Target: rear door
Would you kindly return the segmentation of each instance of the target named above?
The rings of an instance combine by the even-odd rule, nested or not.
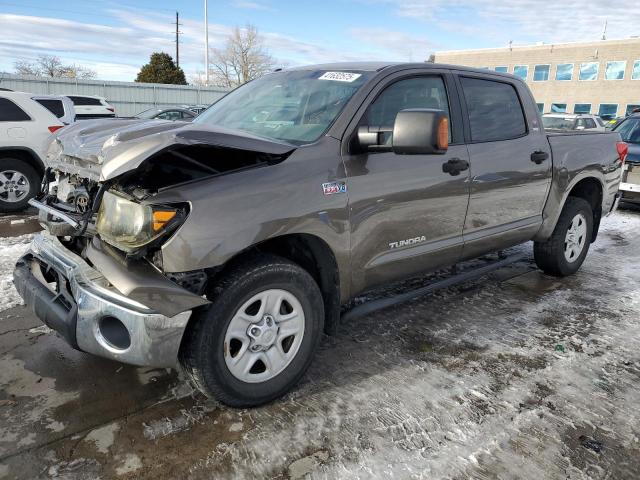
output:
[[[0,98],[0,146],[7,146],[12,147],[22,145],[27,141],[29,126],[34,122],[29,114],[16,103],[10,99],[6,98]]]
[[[551,179],[551,154],[549,145],[538,120],[535,104],[524,86],[498,77],[488,77],[459,75],[459,80],[466,120],[468,146],[471,162],[469,207],[464,226],[465,257],[472,257],[482,253],[507,247],[530,239],[542,223],[542,213]]]
[[[462,232],[469,196],[467,148],[464,144],[461,114],[453,77],[445,71],[429,70],[397,73],[388,77],[375,87],[352,123],[350,149],[345,158],[348,181],[352,251],[353,288],[355,292],[376,284],[455,262],[460,257],[462,246]],[[445,155],[397,155],[391,152],[363,152],[358,149],[354,136],[358,126],[392,127],[398,111],[410,108],[431,108],[443,110],[450,118],[450,147]],[[455,159],[460,164],[467,164],[467,168],[454,175],[443,172],[443,164]],[[387,140],[391,141],[389,132]]]

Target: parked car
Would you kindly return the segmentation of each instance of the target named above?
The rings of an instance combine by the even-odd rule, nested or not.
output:
[[[97,96],[79,95],[66,95],[73,102],[76,113],[76,120],[86,119],[109,118],[115,117],[115,108],[107,102],[105,98]]]
[[[134,117],[144,119],[158,119],[174,121],[192,121],[198,115],[189,109],[171,107],[173,108],[152,108],[139,113]]]
[[[76,117],[76,114],[73,102],[68,97],[59,95],[36,95],[31,98],[39,103],[59,119],[63,124],[68,125],[74,122]]]
[[[603,217],[614,210],[627,146],[616,132],[545,133],[535,102],[525,82],[511,75],[484,70],[425,63],[405,64],[355,63],[311,66],[268,74],[231,92],[190,123],[128,120],[67,126],[51,144],[48,157],[56,177],[33,204],[39,208],[46,231],[36,236],[28,253],[18,262],[13,276],[16,288],[38,317],[79,350],[131,364],[182,368],[202,392],[232,406],[252,406],[273,400],[291,389],[309,367],[323,331],[334,332],[344,304],[363,290],[533,240],[535,262],[546,273],[561,277],[575,273],[582,265]],[[77,196],[89,196],[82,209],[77,207]]]
[[[629,116],[615,127],[614,131],[620,134],[623,141],[628,144],[628,154],[620,187],[621,197],[622,202],[640,204],[640,112]]]
[[[65,125],[36,99],[42,98],[29,93],[6,91],[0,91],[0,213],[14,212],[22,210],[27,206],[27,202],[40,191],[40,186],[45,169],[46,143],[51,134]]]
[[[543,125],[546,130],[559,130],[563,131],[570,130],[583,130],[606,131],[605,124],[599,116],[587,114],[547,113],[542,116]]]

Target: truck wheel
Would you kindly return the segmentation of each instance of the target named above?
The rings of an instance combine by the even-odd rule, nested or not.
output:
[[[215,284],[211,305],[191,320],[181,347],[180,362],[195,386],[205,394],[233,407],[247,407],[260,405],[282,396],[298,382],[309,366],[323,330],[324,310],[321,292],[313,278],[300,266],[281,257],[269,255],[235,269]]]
[[[581,266],[588,252],[591,241],[593,229],[593,212],[588,202],[583,199],[569,196],[563,209],[551,238],[547,242],[534,242],[534,256],[537,266],[546,273],[556,276],[566,276],[576,273]]]
[[[28,200],[36,196],[40,188],[41,181],[40,177],[31,165],[21,159],[13,158],[0,158],[0,212],[4,213],[20,211],[26,208]]]

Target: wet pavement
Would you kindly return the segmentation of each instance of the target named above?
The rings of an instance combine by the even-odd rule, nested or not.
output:
[[[252,410],[229,409],[194,393],[175,371],[129,367],[74,351],[21,306],[0,311],[0,478],[110,479],[337,478],[438,478],[633,479],[640,470],[640,249],[640,213],[623,211],[606,221],[579,274],[560,280],[540,274],[529,258],[480,279],[342,324],[336,337],[325,338],[309,372],[293,392],[275,403]],[[516,250],[529,252],[528,244]]]

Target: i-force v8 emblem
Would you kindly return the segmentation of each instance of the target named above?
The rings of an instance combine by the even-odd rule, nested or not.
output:
[[[346,182],[342,181],[338,181],[334,182],[323,183],[322,186],[324,195],[329,195],[345,193],[347,192],[347,187]]]

